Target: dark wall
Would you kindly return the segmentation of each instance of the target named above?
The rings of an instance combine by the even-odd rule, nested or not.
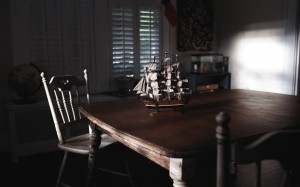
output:
[[[5,99],[8,94],[10,90],[8,86],[7,79],[8,72],[11,66],[12,59],[11,42],[10,32],[9,15],[9,0],[1,0],[0,3],[0,77],[0,85],[1,89],[0,96],[0,112],[5,114],[6,110],[5,109]],[[7,118],[6,120],[6,115],[0,115],[0,118],[1,124],[3,123],[6,124]],[[0,134],[3,130],[7,130],[7,125],[2,125],[0,125]]]

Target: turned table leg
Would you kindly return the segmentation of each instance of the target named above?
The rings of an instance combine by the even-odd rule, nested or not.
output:
[[[170,176],[173,180],[173,186],[176,187],[188,187],[192,186],[192,183],[195,176],[195,159],[191,159],[174,158],[170,158],[169,174]]]
[[[92,131],[90,142],[90,146],[88,158],[88,170],[87,183],[87,187],[93,187],[94,185],[94,178],[96,159],[95,159],[97,151],[98,152],[101,141],[101,131],[98,130],[94,124],[90,124]]]

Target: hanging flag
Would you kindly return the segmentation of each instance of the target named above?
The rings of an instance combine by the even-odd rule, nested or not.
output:
[[[178,21],[177,19],[177,15],[175,7],[172,5],[171,0],[161,0],[161,2],[164,6],[164,14],[169,23],[174,27],[177,26]]]

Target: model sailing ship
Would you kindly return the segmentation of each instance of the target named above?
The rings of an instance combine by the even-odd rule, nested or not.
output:
[[[174,57],[165,53],[160,62],[156,62],[155,56],[153,62],[150,63],[149,66],[144,69],[144,75],[134,88],[133,91],[135,91],[139,99],[144,103],[146,107],[151,108],[157,109],[162,108],[175,108],[184,106],[188,103],[191,92],[189,88],[188,79],[183,77],[181,71],[182,67],[178,60],[177,55]]]

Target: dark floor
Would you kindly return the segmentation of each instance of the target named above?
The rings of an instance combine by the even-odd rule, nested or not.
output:
[[[19,186],[42,187],[54,187],[55,185],[60,166],[63,156],[62,150],[34,155],[21,157],[17,163],[12,163],[10,154],[0,154],[1,164],[1,176],[2,184],[8,184],[5,186],[14,187]],[[135,185],[143,187],[153,186],[158,187],[165,187],[172,186],[172,181],[168,176],[168,172],[164,169],[158,166],[152,162],[129,150],[126,151],[130,157],[131,166],[130,167],[135,177]],[[86,186],[87,156],[82,156],[78,157],[74,155],[71,155],[66,170],[64,177],[64,181],[74,187],[79,187]],[[96,186],[107,187],[127,187],[131,186],[130,180],[126,177],[107,173],[97,170],[95,178],[96,180]],[[118,171],[126,172],[126,168],[123,160],[119,158],[115,158],[109,162],[109,167],[108,162],[100,163],[98,161],[97,165],[112,168]],[[108,155],[103,155],[104,157]]]
[[[8,187],[25,186],[36,187],[53,187],[55,184],[59,169],[63,156],[63,151],[55,151],[46,153],[22,157],[19,159],[18,163],[12,164],[10,154],[0,154],[1,164],[1,176],[2,184],[7,184]],[[129,163],[132,174],[134,176],[135,186],[140,187],[172,187],[172,182],[167,171],[159,166],[128,149],[126,152],[129,159]],[[64,180],[73,187],[84,187],[86,184],[87,157],[76,157],[73,155],[68,163]],[[262,182],[264,187],[275,187],[279,186],[283,174],[279,164],[273,161],[268,161],[263,164],[263,178]],[[131,186],[130,180],[126,177],[109,174],[99,171],[97,171],[95,176],[96,182],[96,186],[107,187],[127,187]],[[254,179],[254,165],[248,165],[244,166],[240,166],[239,171],[240,176],[238,180],[239,186],[245,187],[252,186]],[[110,162],[98,162],[96,166],[108,166],[121,171],[126,171],[124,163],[119,157]],[[209,174],[209,170],[204,170],[202,181],[206,181],[209,182],[202,185],[206,187],[213,187],[215,183],[213,175],[215,171],[213,171]],[[291,185],[294,187],[300,187],[299,178],[296,185]],[[115,155],[122,155],[117,153],[114,152]],[[103,157],[108,157],[104,153]],[[120,148],[123,152],[124,147]],[[107,154],[111,154],[109,151]]]

